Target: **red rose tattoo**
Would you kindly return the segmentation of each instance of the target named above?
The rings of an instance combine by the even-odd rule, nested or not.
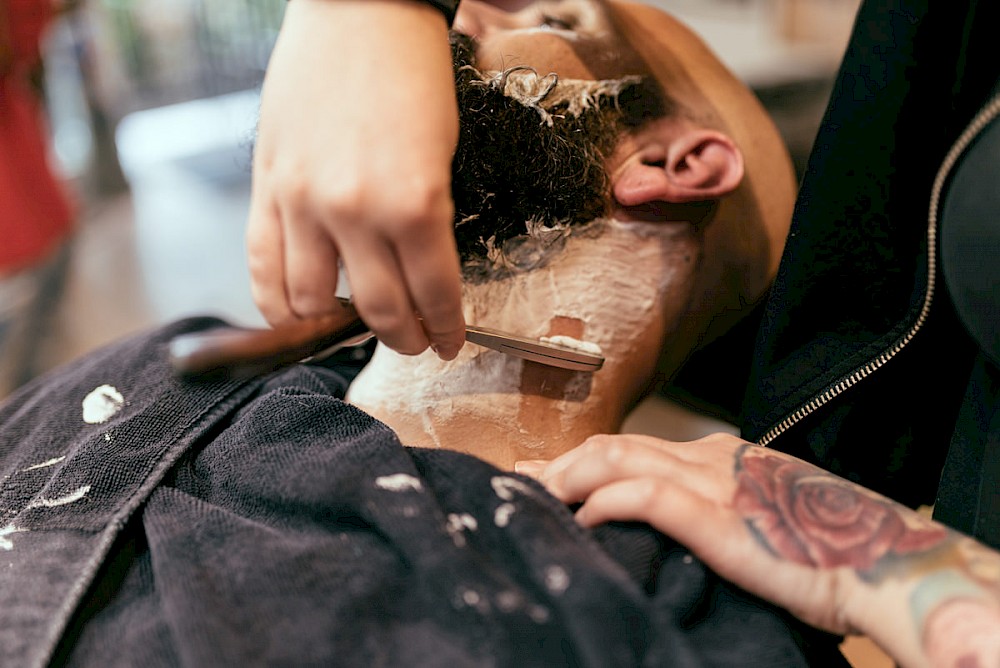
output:
[[[817,467],[764,450],[745,448],[738,454],[736,470],[738,488],[734,498],[734,506],[745,518],[752,531],[775,554],[802,564],[825,568],[848,566],[862,572],[869,570],[887,554],[901,555],[928,549],[942,542],[948,534],[944,528],[923,521],[919,527],[905,522],[901,513],[908,512],[887,499],[863,491],[857,486]]]

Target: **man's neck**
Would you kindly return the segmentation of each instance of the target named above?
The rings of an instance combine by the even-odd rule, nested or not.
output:
[[[443,363],[431,352],[405,359],[389,350],[380,348],[349,396],[349,400],[392,427],[405,445],[451,449],[468,452],[504,468],[512,468],[514,462],[523,459],[550,459],[570,449],[592,434],[618,431],[623,417],[617,406],[618,397],[602,396],[604,383],[594,383],[595,374],[547,367],[468,344],[455,362]]]

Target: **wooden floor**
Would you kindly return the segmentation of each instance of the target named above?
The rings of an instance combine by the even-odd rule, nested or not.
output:
[[[844,654],[855,668],[894,668],[895,664],[893,660],[874,644],[870,639],[862,637],[851,637],[844,642],[841,647]]]

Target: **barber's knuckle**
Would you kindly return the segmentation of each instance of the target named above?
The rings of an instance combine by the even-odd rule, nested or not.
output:
[[[409,186],[414,194],[425,207],[435,206],[442,201],[450,199],[451,187],[449,178],[439,178],[433,174],[426,174],[413,179],[409,182]]]
[[[330,186],[317,196],[317,208],[325,219],[334,221],[345,220],[355,220],[363,216],[365,212],[371,209],[369,192],[364,183],[353,179],[347,179]]]
[[[606,443],[601,452],[604,460],[609,466],[620,469],[627,460],[629,456],[629,448],[620,441],[611,439]]]
[[[645,477],[635,481],[633,493],[634,498],[638,507],[648,509],[656,508],[665,504],[670,491],[669,483],[664,479],[656,477]]]
[[[446,299],[447,294],[443,291],[435,291],[436,301],[431,302],[421,309],[421,314],[425,321],[425,331],[432,335],[449,335],[454,334],[458,331],[464,331],[460,301],[460,295],[456,295],[452,300]]]
[[[699,440],[701,445],[729,451],[734,450],[742,445],[746,444],[746,441],[735,435],[725,432],[717,432],[708,435]]]
[[[313,188],[312,180],[304,177],[300,170],[293,168],[285,168],[274,173],[271,178],[274,191],[280,203],[285,207],[300,206],[310,198]]]
[[[327,295],[317,286],[308,282],[302,282],[289,285],[287,289],[289,300],[293,310],[298,314],[304,316],[315,316],[332,309],[332,299],[323,299]]]
[[[378,295],[373,295],[367,291],[363,292],[355,290],[353,297],[354,306],[363,316],[366,323],[375,330],[390,331],[397,327],[401,318],[398,308],[394,302]]]
[[[371,297],[367,296],[354,298],[355,305],[368,327],[381,336],[386,336],[392,339],[393,348],[404,354],[416,354],[424,350],[415,342],[410,341],[406,334],[414,318],[405,306],[394,300],[381,297]]]
[[[272,273],[274,269],[274,262],[272,258],[272,249],[269,244],[260,239],[252,238],[248,236],[247,241],[247,255],[248,271],[253,280],[266,280]]]
[[[608,445],[612,440],[611,436],[604,434],[597,434],[589,437],[584,441],[583,446],[591,452],[595,452],[599,451]]]
[[[602,434],[590,437],[585,444],[588,456],[592,457],[599,462],[602,467],[614,470],[621,469],[628,456],[628,446],[621,441],[619,437],[612,435]]]
[[[404,187],[404,194],[395,205],[398,210],[397,224],[402,231],[421,236],[425,234],[428,226],[435,223],[450,222],[453,210],[449,185],[426,180],[417,180]]]

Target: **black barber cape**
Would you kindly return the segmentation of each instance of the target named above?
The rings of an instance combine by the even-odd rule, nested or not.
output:
[[[109,346],[25,387],[0,409],[0,527],[0,653],[2,665],[161,666],[803,666],[810,651],[822,652],[824,665],[845,665],[830,637],[808,631],[764,603],[719,581],[685,551],[642,525],[615,525],[588,532],[575,524],[571,512],[533,481],[456,452],[403,448],[390,428],[341,400],[351,373],[300,365],[262,380],[185,385],[171,376],[165,356],[170,337],[216,323],[197,318]]]

